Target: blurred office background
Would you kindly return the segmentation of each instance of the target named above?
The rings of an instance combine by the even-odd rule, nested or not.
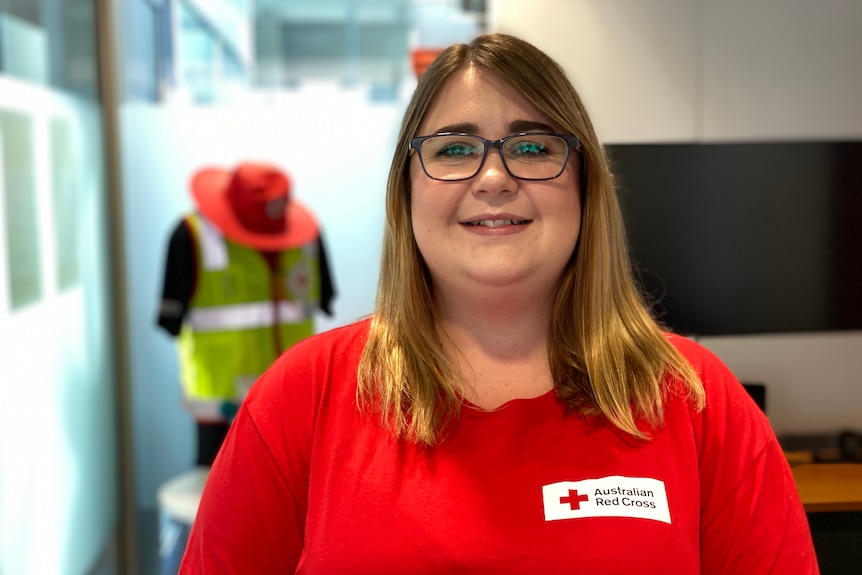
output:
[[[601,138],[608,143],[833,139],[860,139],[862,131],[858,94],[862,91],[862,4],[849,0],[730,0],[720,3],[684,0],[486,0],[0,0],[0,459],[0,574],[154,573],[157,567],[157,488],[192,467],[194,423],[181,408],[174,342],[154,326],[169,232],[191,205],[187,181],[195,169],[211,164],[229,167],[244,159],[274,161],[292,175],[293,197],[309,206],[320,220],[338,290],[334,317],[318,317],[319,331],[352,321],[372,311],[382,230],[384,188],[399,120],[416,80],[410,54],[466,40],[487,29],[514,32],[539,45],[563,64],[584,96]],[[780,382],[784,392],[769,416],[778,431],[816,431],[856,423],[862,400],[856,381],[861,370],[859,332],[704,339],[745,380]]]

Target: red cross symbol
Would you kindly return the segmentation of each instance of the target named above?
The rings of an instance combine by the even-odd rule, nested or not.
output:
[[[293,300],[303,300],[307,298],[311,282],[309,271],[303,263],[299,262],[292,266],[289,273],[285,280],[287,291]]]
[[[295,276],[295,280],[296,285],[301,291],[305,291],[308,287],[309,283],[309,277],[307,273],[303,269],[303,271],[299,273]]]
[[[583,495],[579,495],[577,490],[571,490],[570,488],[568,496],[560,498],[560,503],[563,504],[568,503],[571,510],[580,510],[580,502],[588,501],[589,497],[585,494]]]

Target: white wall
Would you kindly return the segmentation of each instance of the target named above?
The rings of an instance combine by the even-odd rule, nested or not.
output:
[[[862,85],[862,32],[862,3],[850,0],[629,0],[489,0],[489,29],[513,33],[538,45],[563,65],[585,101],[601,137],[606,143],[834,138],[841,139],[858,138],[862,132],[862,107],[859,96]]]
[[[535,43],[564,65],[589,110],[604,143],[835,139],[862,139],[862,3],[854,0],[610,0],[490,0],[489,29],[512,33]],[[705,337],[700,342],[715,351],[743,381],[766,383],[769,415],[776,432],[831,432],[845,427],[862,430],[862,332]]]
[[[488,30],[512,33],[540,47],[564,67],[587,107],[599,136],[607,143],[646,141],[691,141],[699,131],[698,26],[699,11],[697,3],[690,0],[533,0],[526,2],[507,0],[489,2]]]
[[[727,0],[715,1],[701,0],[703,7],[702,28],[699,50],[701,54],[701,97],[702,137],[707,140],[794,139],[859,139],[862,134],[862,3],[857,0]]]
[[[767,413],[777,433],[806,433],[833,432],[846,427],[862,432],[862,346],[862,332],[823,332],[807,334],[780,334],[741,336],[705,337],[698,340],[722,358],[740,379],[746,382],[767,384]]]

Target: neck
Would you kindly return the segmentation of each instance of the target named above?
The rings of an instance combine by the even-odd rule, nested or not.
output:
[[[531,339],[529,333],[535,332],[544,338],[547,334],[554,304],[554,288],[550,286],[523,285],[517,286],[497,286],[474,283],[468,287],[435,281],[433,289],[435,306],[441,323],[448,329],[473,333],[479,339],[506,337],[508,333],[516,341],[526,338]]]
[[[497,293],[492,288],[473,298],[447,298],[445,294],[438,294],[435,298],[438,311],[438,325],[448,354],[456,369],[456,377],[465,398],[479,407],[492,409],[512,399],[534,397],[552,389],[552,384],[547,354],[547,343],[554,298],[550,294],[545,297],[524,296],[510,290]]]

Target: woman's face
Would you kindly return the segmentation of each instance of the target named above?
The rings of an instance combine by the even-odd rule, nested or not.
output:
[[[581,216],[578,154],[573,150],[562,174],[553,180],[533,181],[516,179],[507,172],[497,149],[491,149],[475,177],[460,181],[438,181],[427,177],[415,152],[409,161],[412,192],[412,223],[417,243],[429,269],[436,291],[500,287],[522,288],[543,297],[554,290],[577,242]],[[420,127],[419,136],[443,132],[464,132],[490,139],[499,139],[517,132],[559,132],[557,128],[513,88],[491,73],[470,66],[449,79]]]

